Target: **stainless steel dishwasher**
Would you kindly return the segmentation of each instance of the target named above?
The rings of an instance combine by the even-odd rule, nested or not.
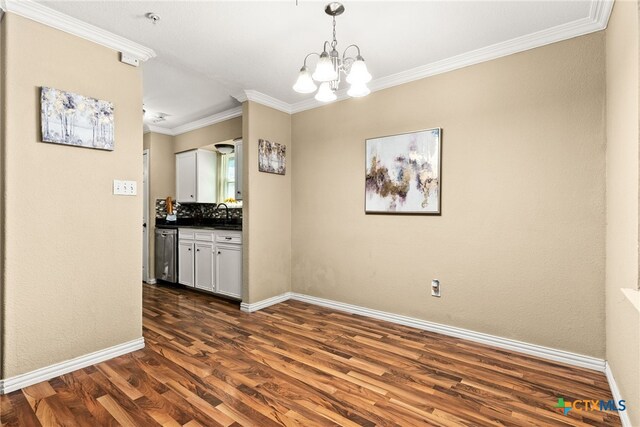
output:
[[[172,283],[177,283],[177,229],[161,228],[155,228],[155,275],[156,279]]]

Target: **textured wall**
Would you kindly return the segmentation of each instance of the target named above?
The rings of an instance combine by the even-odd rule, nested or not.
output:
[[[243,132],[243,174],[244,178],[243,221],[243,303],[254,303],[287,292],[291,290],[291,196],[292,170],[290,166],[292,155],[291,132],[291,115],[251,102],[244,102],[243,107],[243,118],[245,125]],[[270,174],[258,171],[258,139],[264,139],[287,146],[287,170],[285,175]]]
[[[607,208],[606,318],[606,335],[607,359],[623,397],[628,403],[633,425],[640,425],[640,313],[622,293],[621,288],[638,289],[638,276],[639,162],[639,65],[639,44],[638,3],[634,1],[616,1],[606,32],[606,43],[607,55],[606,64],[607,118],[606,122],[607,134],[607,193],[606,204]]]
[[[293,186],[292,287],[294,291],[601,358],[605,357],[604,318],[605,213],[604,34],[600,32],[376,92],[365,98],[348,100],[293,115]],[[443,127],[442,216],[364,215],[364,139],[434,127]],[[441,279],[443,298],[430,297],[430,279]]]
[[[137,197],[113,196],[112,179],[134,180],[142,184],[142,91],[141,70],[118,62],[118,52],[9,13],[3,19],[5,104],[3,171],[5,213],[3,225],[5,233],[4,296],[4,344],[3,377],[10,377],[142,337],[141,278],[142,241],[141,232],[142,191]],[[115,109],[115,151],[111,152],[50,144],[40,142],[39,86],[49,86],[113,102]]]

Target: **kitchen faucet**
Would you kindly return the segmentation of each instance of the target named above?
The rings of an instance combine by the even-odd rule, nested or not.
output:
[[[216,212],[219,210],[220,206],[224,206],[225,207],[226,215],[225,219],[225,223],[228,223],[229,221],[229,210],[228,206],[224,203],[220,203],[216,205]]]

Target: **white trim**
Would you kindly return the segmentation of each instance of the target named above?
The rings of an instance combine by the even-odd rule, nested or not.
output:
[[[292,294],[291,291],[283,294],[266,299],[252,304],[242,302],[240,307],[243,312],[251,313],[268,307],[288,300],[290,299]]]
[[[248,100],[262,105],[270,107],[288,114],[292,114],[292,105],[284,101],[275,98],[255,90],[245,90],[232,95],[237,101],[242,103]]]
[[[242,106],[234,108],[194,121],[183,125],[181,125],[171,129],[174,135],[178,135],[194,130],[198,129],[218,123],[227,120],[242,116]]]
[[[512,351],[518,352],[565,364],[604,372],[605,368],[605,360],[574,353],[487,334],[410,317],[340,302],[292,292],[288,292],[253,304],[241,304],[241,309],[250,313],[290,299],[373,318],[459,338]]]
[[[238,117],[242,116],[242,107],[239,106],[198,120],[181,125],[171,129],[149,124],[144,124],[144,133],[148,133],[150,132],[162,134],[170,136],[176,136],[211,125]]]
[[[126,54],[130,55],[143,62],[155,57],[156,53],[151,49],[127,39],[80,20],[64,14],[32,0],[0,0],[0,6],[4,11],[13,13],[79,37]]]
[[[146,281],[147,284],[155,285],[157,282],[155,278],[148,278]]]
[[[144,338],[140,338],[101,350],[59,363],[42,368],[23,374],[0,380],[0,394],[6,394],[11,392],[79,369],[102,362],[109,359],[116,357],[144,348]]]
[[[617,402],[621,400],[625,400],[621,395],[620,391],[614,378],[609,362],[605,362],[605,372],[614,400]],[[618,415],[620,416],[621,423],[623,427],[632,427],[632,425],[628,410],[629,405],[625,405],[627,406],[627,410],[623,411],[618,411]]]
[[[172,129],[169,129],[161,127],[154,125],[144,124],[144,133],[148,133],[150,132],[171,136],[175,136],[175,134]]]

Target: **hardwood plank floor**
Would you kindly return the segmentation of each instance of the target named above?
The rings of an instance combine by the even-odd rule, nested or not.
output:
[[[437,426],[530,425],[553,426],[620,426],[619,416],[612,412],[571,410],[566,416],[555,406],[559,396],[568,401],[579,399],[613,399],[604,374],[513,353],[454,338],[293,301],[282,303],[252,314],[242,313],[237,305],[191,291],[161,286],[144,285],[144,326],[146,348],[0,397],[2,426],[226,426]]]

